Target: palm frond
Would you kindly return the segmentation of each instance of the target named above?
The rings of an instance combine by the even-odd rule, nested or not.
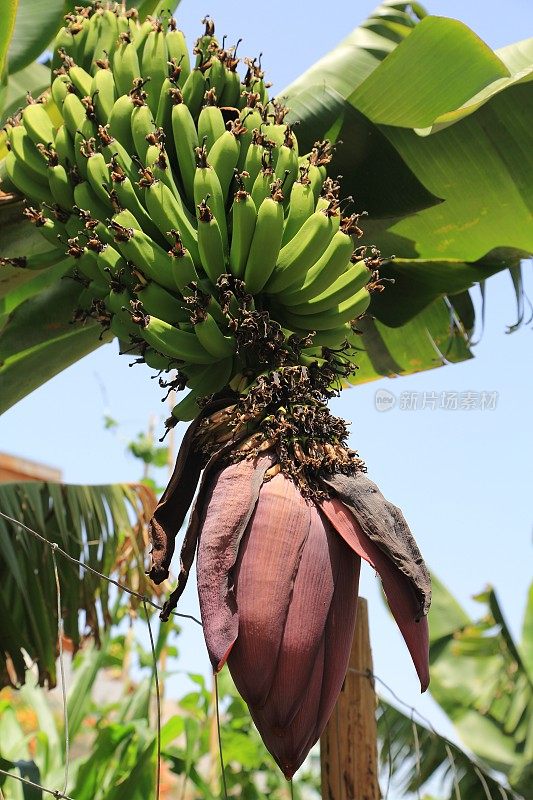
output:
[[[0,517],[0,686],[23,684],[27,667],[36,663],[40,685],[56,685],[55,668],[58,640],[57,597],[54,562],[57,566],[61,597],[64,644],[75,652],[84,638],[91,637],[98,643],[110,620],[110,600],[117,601],[117,590],[97,573],[110,577],[144,596],[163,592],[164,588],[155,589],[144,574],[144,555],[148,542],[146,526],[156,502],[153,492],[142,484],[125,484],[89,486],[32,482],[0,485],[0,511],[16,522]],[[16,523],[21,523],[63,550],[72,560],[54,551],[50,546]],[[133,609],[141,600],[118,591],[118,600]]]

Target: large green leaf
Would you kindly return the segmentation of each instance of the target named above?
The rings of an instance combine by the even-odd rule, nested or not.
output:
[[[431,655],[431,693],[451,719],[465,745],[490,767],[506,774],[513,788],[529,800],[533,795],[531,788],[531,755],[533,748],[533,732],[531,722],[533,711],[533,684],[521,656],[524,651],[524,641],[519,651],[507,626],[494,591],[490,587],[475,598],[486,607],[479,621],[472,621],[441,583],[437,581],[433,584],[436,606],[432,615],[432,623],[437,617],[438,623],[432,634]],[[525,640],[531,635],[527,624],[524,630]]]
[[[18,0],[0,0],[0,19],[2,23],[0,27],[0,75],[3,73],[6,56],[13,31],[17,12]]]
[[[316,140],[324,136],[340,140],[344,143],[338,147],[331,170],[343,175],[343,187],[355,197],[360,210],[364,209],[376,217],[402,216],[438,203],[440,199],[426,189],[375,125],[351,106],[348,100],[353,91],[394,49],[398,43],[411,34],[419,17],[425,13],[419,6],[413,9],[412,4],[388,1],[378,7],[364,24],[358,27],[330,53],[318,61],[278,96],[291,107],[289,121],[298,121],[298,137],[301,151],[308,150]]]
[[[412,128],[430,126],[441,115],[456,109],[485,87],[500,79],[509,77],[509,72],[501,60],[464,24],[456,20],[438,17],[425,17],[413,31],[351,94],[348,101],[376,123]],[[403,82],[394,93],[384,91],[384,87],[396,85],[400,74]]]
[[[71,278],[65,277],[15,308],[0,332],[0,413],[58,373],[109,340],[109,336],[101,338],[101,327],[91,320],[83,324],[72,322],[72,316],[80,290],[80,285]]]
[[[464,292],[477,283],[506,267],[510,268],[519,266],[519,260],[515,252],[494,251],[491,256],[472,263],[452,260],[446,261],[435,261],[420,259],[396,259],[386,263],[380,270],[381,277],[393,283],[393,290],[389,291],[391,284],[386,284],[386,291],[375,293],[372,298],[371,311],[379,320],[395,328],[405,324],[434,301],[436,295],[456,295]]]
[[[146,580],[144,570],[144,550],[147,543],[145,524],[154,507],[155,499],[150,491],[143,485],[77,486],[36,483],[0,484],[0,507],[5,515],[23,523],[50,541],[55,542],[72,557],[105,575],[112,576],[148,595],[154,591]],[[24,683],[26,664],[21,656],[22,649],[38,667],[40,683],[55,684],[56,643],[57,639],[56,590],[51,549],[26,531],[0,516],[0,612],[2,647],[0,654],[0,686],[11,682],[14,670],[16,682]],[[58,554],[57,559],[60,580],[65,634],[76,649],[87,630],[99,641],[102,627],[110,620],[108,583],[92,573],[81,570]],[[121,594],[119,602],[138,604],[129,595]],[[92,676],[99,663],[96,659],[96,666],[89,672]],[[11,665],[8,671],[7,658]]]
[[[352,339],[357,351],[355,360],[359,369],[349,381],[354,384],[367,382],[382,377],[394,377],[435,368],[449,362],[459,362],[472,357],[469,347],[471,318],[468,312],[471,304],[467,294],[465,307],[460,311],[447,299],[434,300],[430,305],[399,328],[391,327],[368,315],[356,323],[361,334]]]
[[[33,62],[23,69],[9,76],[7,87],[7,91],[4,100],[4,104],[1,110],[3,120],[14,114],[17,110],[25,105],[25,100],[28,90],[33,97],[37,97],[49,86],[50,80],[50,69],[37,62]]]
[[[374,300],[371,310],[380,321],[401,326],[439,295],[454,293],[516,263],[533,250],[531,211],[533,204],[533,39],[520,42],[495,53],[459,21],[410,13],[406,3],[383,3],[360,27],[280,94],[300,120],[299,134],[306,140],[322,134],[337,137],[345,143],[337,148],[333,166],[344,176],[343,187],[370,211],[370,218],[364,221],[365,239],[379,246],[385,256],[396,255],[399,261],[384,268],[384,275],[396,278],[396,284]],[[418,214],[409,214],[423,198],[419,187],[432,202],[420,203]],[[384,139],[392,146],[388,151],[383,145]]]
[[[63,9],[63,0],[19,0],[15,27],[8,54],[9,70],[11,74],[20,70],[27,66],[42,54],[60,26]]]
[[[0,202],[0,257],[10,258],[30,255],[47,251],[53,247],[47,242],[35,226],[29,224],[22,214],[23,204],[19,202]],[[35,279],[36,275],[33,271],[7,266],[0,266],[0,331],[3,325],[2,316],[8,307],[14,308],[17,303],[10,299],[4,307],[2,300],[11,292],[16,292],[25,284]]]
[[[419,798],[421,790],[432,787],[438,779],[440,800],[457,800],[461,798],[468,800],[485,800],[489,797],[519,798],[517,794],[510,791],[507,783],[495,777],[483,762],[469,755],[455,744],[381,698],[378,705],[378,734],[380,746],[380,758],[383,770],[389,774],[392,786],[403,792],[416,793]]]

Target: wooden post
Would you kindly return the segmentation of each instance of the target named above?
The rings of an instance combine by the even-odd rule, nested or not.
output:
[[[365,673],[372,673],[373,667],[369,636],[367,603],[365,599],[359,598],[355,630],[348,670],[342,690],[327,726],[321,738],[321,772],[323,800],[379,800],[381,796],[378,781],[377,730],[376,721],[376,699],[373,680]]]

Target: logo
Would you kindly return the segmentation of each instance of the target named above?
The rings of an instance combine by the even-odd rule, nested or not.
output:
[[[383,389],[378,389],[375,394],[375,407],[377,411],[382,412],[389,411],[394,407],[396,403],[396,399],[395,395],[391,392],[387,390]]]

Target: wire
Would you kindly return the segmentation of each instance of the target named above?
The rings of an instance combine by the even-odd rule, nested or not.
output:
[[[151,648],[154,668],[153,672],[155,681],[156,697],[157,731],[157,754],[156,777],[156,800],[159,800],[161,772],[161,705],[160,690],[157,663],[157,659],[152,629],[146,599],[143,599],[143,604],[148,627]]]
[[[34,536],[49,547],[53,548],[67,560],[81,567],[85,570],[116,586],[118,588],[132,596],[137,597],[140,601],[145,601],[154,608],[161,611],[164,608],[152,600],[118,581],[102,573],[90,566],[80,561],[72,556],[60,547],[57,543],[51,542],[45,537],[34,530],[25,524],[0,511],[0,516],[12,523],[22,528]],[[172,615],[182,618],[190,619],[202,627],[201,621],[192,615],[172,611]]]
[[[63,795],[67,793],[70,761],[70,750],[69,727],[68,710],[66,692],[66,685],[63,654],[63,641],[64,631],[62,611],[61,590],[56,558],[56,553],[57,545],[51,547],[56,588],[57,604],[58,636],[59,657],[61,684],[61,692],[63,708],[65,747],[65,769]]]
[[[219,709],[218,677],[216,671],[214,674],[215,698],[215,705],[218,741],[219,749],[219,754],[221,773],[224,795],[225,800],[228,800],[227,788],[226,781],[221,736]]]
[[[57,798],[62,798],[65,800],[74,800],[74,799],[63,793],[57,790],[52,790],[42,786],[28,779],[19,776],[10,772],[0,769],[0,773],[8,777],[16,780],[23,784],[27,785],[40,790],[43,792],[50,794]]]

